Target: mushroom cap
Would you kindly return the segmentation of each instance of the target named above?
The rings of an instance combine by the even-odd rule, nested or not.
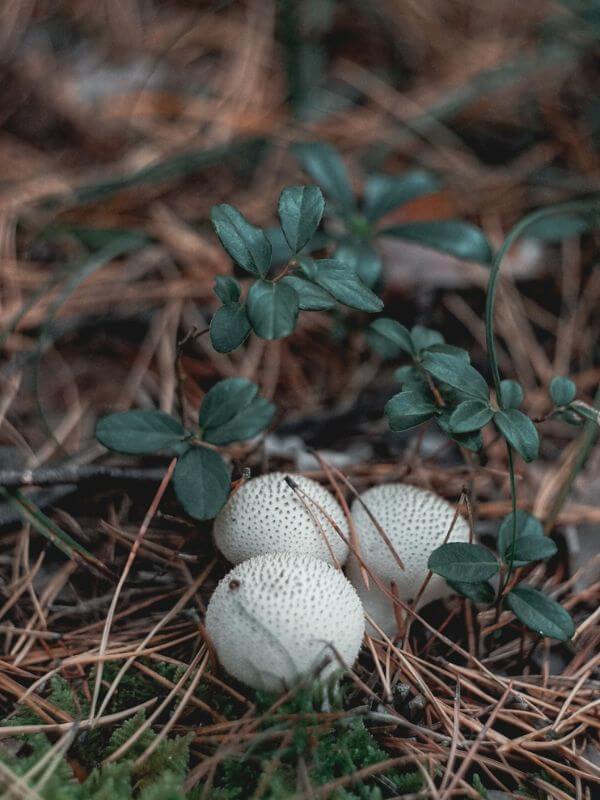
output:
[[[362,606],[356,592],[341,571],[322,560],[296,553],[269,553],[255,557],[236,566],[220,581],[209,603],[206,616],[206,628],[222,665],[234,677],[253,688],[277,692],[292,686],[304,676],[311,674],[325,676],[341,666],[340,661],[351,668],[359,652],[364,632],[364,618]]]
[[[258,555],[269,552],[294,552],[313,556],[335,564],[332,552],[339,564],[344,564],[348,554],[348,547],[327,518],[332,518],[347,539],[348,535],[348,522],[340,505],[330,493],[317,482],[302,476],[276,472],[248,480],[231,496],[214,521],[213,533],[216,546],[230,562],[236,564]],[[286,477],[291,477],[300,490],[296,492],[286,481]]]
[[[408,603],[415,598],[428,572],[428,560],[433,550],[444,542],[455,516],[455,508],[433,492],[405,484],[393,483],[374,487],[363,493],[361,499],[384,530],[405,568],[401,569],[360,501],[356,499],[352,505],[352,515],[360,545],[361,554],[366,566],[388,587],[394,582],[400,599]],[[366,612],[388,633],[396,631],[396,621],[392,602],[371,579],[369,590],[365,587],[358,560],[351,554],[348,562],[347,575],[359,594]],[[422,606],[436,599],[449,595],[453,592],[443,578],[433,574],[418,604]],[[461,516],[457,516],[448,541],[457,542],[469,542],[469,525]]]

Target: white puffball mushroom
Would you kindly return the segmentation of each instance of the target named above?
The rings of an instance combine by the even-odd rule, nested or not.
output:
[[[364,632],[363,608],[356,592],[343,573],[324,561],[304,555],[289,553],[269,553],[255,557],[236,566],[220,581],[209,602],[206,617],[206,629],[222,665],[231,675],[251,687],[268,691],[279,692],[291,687],[303,677],[319,674],[323,677],[344,665],[351,667],[357,658]]]
[[[367,568],[378,577],[388,590],[393,580],[399,598],[406,603],[413,602],[428,573],[428,560],[432,552],[444,542],[455,516],[455,508],[435,493],[406,484],[392,483],[373,487],[362,494],[361,499],[386,534],[406,569],[402,570],[359,499],[353,502],[351,510],[360,547],[360,554]],[[369,579],[370,589],[366,588],[357,558],[351,554],[348,562],[347,575],[359,594],[366,613],[389,635],[393,635],[397,628],[394,606],[390,598],[379,589],[373,579]],[[432,575],[419,601],[419,608],[433,600],[450,595],[452,591],[444,579],[437,575]],[[465,519],[458,515],[448,539],[449,542],[469,542],[469,526]]]
[[[275,472],[250,479],[231,496],[214,521],[213,533],[216,546],[231,563],[236,564],[258,555],[269,552],[295,552],[319,558],[334,564],[344,564],[348,554],[348,546],[328,520],[332,519],[348,539],[348,522],[341,507],[334,497],[320,484],[306,477],[280,472]],[[285,478],[289,479],[298,487],[295,491]]]

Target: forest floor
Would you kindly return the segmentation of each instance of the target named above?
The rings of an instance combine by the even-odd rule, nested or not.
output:
[[[402,480],[434,490],[454,503],[467,496],[481,542],[493,544],[500,520],[511,510],[505,447],[491,434],[485,438],[485,459],[465,463],[454,445],[431,430],[392,434],[382,414],[396,388],[393,364],[372,353],[363,335],[367,315],[352,312],[305,314],[293,336],[279,343],[255,338],[230,356],[215,353],[203,331],[216,307],[214,276],[231,273],[231,263],[209,226],[211,205],[232,202],[257,224],[273,225],[280,189],[305,180],[290,145],[320,139],[338,147],[358,189],[371,170],[400,174],[415,164],[439,174],[444,189],[404,207],[397,221],[460,217],[478,223],[496,249],[514,224],[530,210],[599,190],[598,12],[585,3],[430,0],[401,3],[281,2],[145,4],[136,0],[20,0],[0,8],[0,345],[0,794],[15,798],[303,798],[482,797],[588,798],[596,797],[600,780],[600,627],[600,460],[593,423],[576,429],[554,419],[544,423],[540,459],[517,467],[519,505],[538,516],[558,546],[557,556],[531,570],[527,580],[561,602],[576,621],[573,640],[561,644],[525,631],[507,610],[498,615],[458,597],[416,613],[400,647],[374,638],[324,707],[319,687],[305,686],[276,699],[243,687],[218,668],[202,634],[206,602],[228,566],[212,545],[209,525],[184,516],[169,485],[163,493],[169,458],[109,455],[94,439],[95,422],[108,411],[140,407],[194,411],[216,380],[240,374],[255,381],[279,409],[274,425],[252,450],[231,450],[235,478],[281,468],[330,481],[314,449],[359,491],[383,481]],[[569,375],[588,404],[600,400],[600,278],[593,234],[525,239],[509,256],[496,307],[500,368],[526,388],[528,413],[542,418],[550,407],[546,386],[554,375]],[[397,244],[384,250],[385,316],[438,329],[485,373],[484,305],[487,268]],[[33,487],[30,470],[46,471]]]

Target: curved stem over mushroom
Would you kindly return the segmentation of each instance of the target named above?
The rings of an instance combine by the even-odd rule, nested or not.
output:
[[[494,319],[494,312],[497,288],[502,261],[514,243],[535,223],[552,216],[573,213],[583,213],[600,214],[600,202],[598,198],[589,199],[569,202],[548,208],[540,209],[526,216],[512,228],[495,257],[491,269],[487,292],[485,319],[486,340],[488,361],[499,407],[504,408],[500,385],[501,381],[495,344]],[[514,561],[513,556],[517,530],[516,524],[517,496],[512,447],[507,443],[512,505],[512,537],[510,551],[511,555],[503,583],[498,594],[498,602],[500,602],[503,590],[507,585],[513,570]]]

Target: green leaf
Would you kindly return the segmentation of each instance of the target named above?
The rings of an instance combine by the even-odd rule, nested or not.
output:
[[[230,487],[230,468],[217,452],[203,447],[192,447],[178,461],[175,469],[173,481],[175,492],[185,511],[191,516],[197,519],[209,519],[214,517],[226,502]]]
[[[516,541],[513,565],[519,566],[536,561],[544,560],[552,557],[557,551],[557,547],[554,541],[546,536],[526,535],[519,537]],[[509,555],[508,550],[503,560],[509,563]]]
[[[469,583],[465,582],[451,581],[446,582],[455,592],[471,600],[475,603],[489,605],[494,602],[496,594],[492,585],[486,581]]]
[[[256,384],[248,379],[236,377],[224,379],[215,384],[206,394],[202,401],[199,413],[198,423],[204,433],[219,427],[228,422],[242,409],[248,406],[258,394],[259,388]]]
[[[128,454],[145,454],[158,452],[176,446],[189,434],[178,421],[166,413],[156,410],[133,410],[110,414],[100,419],[97,424],[95,434],[98,441],[106,447],[117,452]]]
[[[539,438],[537,430],[531,419],[522,412],[516,409],[510,409],[497,412],[494,417],[494,422],[507,442],[517,451],[526,462],[530,462],[537,458],[539,450]]]
[[[435,415],[437,408],[433,398],[428,397],[426,393],[416,390],[406,390],[397,394],[387,402],[384,411],[392,431],[404,431],[417,426],[425,422]]]
[[[584,233],[592,227],[592,220],[578,215],[564,215],[553,215],[547,218],[538,220],[536,223],[528,226],[526,233],[527,237],[532,238],[536,238],[546,242],[559,242],[566,238],[579,236]]]
[[[479,544],[471,544],[459,542],[451,542],[440,546],[433,551],[428,561],[428,568],[433,572],[449,580],[461,583],[477,583],[488,580],[499,571],[499,564],[493,553],[487,548]]]
[[[552,400],[556,406],[565,406],[572,402],[576,397],[577,389],[575,383],[571,380],[565,377],[554,377],[550,383],[549,390]]]
[[[314,279],[316,283],[335,297],[338,301],[351,308],[373,313],[381,311],[383,307],[383,303],[380,298],[369,289],[360,279],[354,270],[344,263],[332,259],[316,260],[316,273]]]
[[[310,241],[319,225],[324,211],[325,203],[321,190],[318,186],[310,185],[286,187],[281,193],[278,208],[279,216],[283,232],[292,252],[296,255]]]
[[[452,345],[444,343],[435,343],[427,346],[427,351],[433,353],[441,353],[462,359],[465,363],[470,364],[470,357],[468,352],[462,348]],[[413,340],[415,338],[413,333]],[[435,334],[435,331],[431,332]]]
[[[409,330],[403,325],[395,320],[387,318],[379,318],[371,323],[368,327],[367,332],[370,337],[370,342],[376,342],[382,338],[390,353],[397,355],[402,351],[414,356],[415,351]]]
[[[534,536],[544,537],[544,530],[541,522],[533,515],[522,509],[517,509],[516,514],[516,534],[517,538],[521,536]],[[513,517],[512,512],[504,517],[499,528],[497,546],[500,553],[504,553],[511,544],[513,527],[512,523]]]
[[[439,181],[435,176],[424,170],[413,170],[399,177],[382,174],[376,174],[369,177],[366,183],[364,193],[364,213],[369,221],[378,220],[394,209],[412,200],[424,195],[433,193],[439,189]]]
[[[546,541],[552,541],[545,536],[543,527],[541,523],[535,516],[524,510],[518,509],[516,513],[516,536],[515,543],[525,538],[534,538]],[[505,563],[509,563],[510,559],[510,555],[509,551],[512,543],[513,531],[513,517],[512,512],[503,518],[498,531],[497,546],[498,551]],[[515,556],[513,562],[513,566],[518,567],[523,566],[529,561],[522,561]]]
[[[450,428],[453,433],[465,433],[481,429],[489,423],[494,413],[487,402],[476,400],[468,400],[459,404],[452,412],[449,419],[449,424]]]
[[[230,276],[218,275],[215,279],[214,292],[223,304],[235,303],[239,301],[241,294],[241,289],[240,285],[236,279]]]
[[[251,273],[263,277],[267,274],[271,265],[272,247],[263,230],[252,224],[235,208],[227,204],[222,204],[211,208],[211,220],[216,233],[225,249],[235,262]]]
[[[486,381],[481,374],[461,357],[444,353],[434,353],[426,350],[422,360],[422,365],[435,379],[455,389],[461,394],[475,399],[482,400],[487,403],[489,391]]]
[[[421,372],[416,367],[408,365],[403,366],[394,371],[394,378],[403,385],[410,384],[417,384],[427,388],[426,382]]]
[[[391,236],[415,242],[427,247],[444,252],[461,259],[488,264],[492,262],[493,254],[490,244],[481,230],[472,224],[456,220],[441,220],[428,222],[413,222],[392,226],[381,231],[381,235]]]
[[[290,261],[295,254],[292,252],[283,232],[279,226],[265,229],[265,234],[271,243],[272,247],[272,264],[277,266],[285,264]],[[317,231],[312,238],[304,247],[302,252],[305,253],[322,248],[330,242],[329,238],[323,231]]]
[[[329,199],[333,200],[341,209],[346,214],[352,213],[355,207],[355,200],[346,169],[338,152],[332,147],[325,143],[316,142],[296,145],[294,149],[305,170],[323,190]]]
[[[298,296],[300,310],[315,311],[320,311],[329,310],[336,305],[336,301],[330,294],[320,287],[312,282],[298,275],[286,275],[280,282],[292,287]]]
[[[257,397],[237,412],[231,419],[219,427],[205,431],[204,440],[215,445],[226,445],[234,442],[247,440],[253,438],[263,432],[271,422],[276,410],[275,406],[265,398]]]
[[[302,256],[298,261],[301,275],[314,283],[318,270],[316,260],[309,256]]]
[[[258,281],[250,287],[247,298],[247,311],[250,322],[255,332],[259,337],[270,340],[282,338],[291,334],[295,328],[299,309],[299,299],[295,290],[288,284],[282,282],[274,283],[262,281]]]
[[[522,404],[524,397],[523,390],[519,383],[513,380],[506,379],[501,381],[500,385],[501,393],[501,404],[504,409],[513,409],[517,408]]]
[[[219,382],[209,390],[202,403],[199,415],[199,422],[204,440],[214,445],[225,445],[235,441],[243,441],[257,435],[265,429],[271,421],[275,412],[275,406],[263,398],[257,397],[258,386],[250,380],[243,378],[229,378]]]
[[[411,330],[411,335],[414,346],[414,350],[417,352],[437,346],[444,345],[444,337],[440,332],[420,325],[414,325]]]
[[[521,584],[510,591],[506,599],[507,606],[523,624],[540,635],[550,637],[561,641],[565,641],[571,638],[576,630],[571,616],[561,605],[534,588]]]
[[[455,433],[451,430],[449,421],[452,412],[450,408],[446,408],[439,412],[436,418],[436,422],[442,431],[448,435],[458,444],[462,447],[470,451],[475,452],[479,451],[483,446],[483,440],[480,431],[464,433]]]
[[[245,341],[251,330],[247,315],[245,306],[238,303],[229,303],[217,309],[213,316],[210,325],[210,338],[215,350],[220,353],[227,353],[233,351]]]
[[[373,288],[381,276],[382,268],[382,262],[380,256],[372,245],[366,241],[342,243],[336,250],[335,255],[335,259],[343,262],[349,265],[369,288]]]

